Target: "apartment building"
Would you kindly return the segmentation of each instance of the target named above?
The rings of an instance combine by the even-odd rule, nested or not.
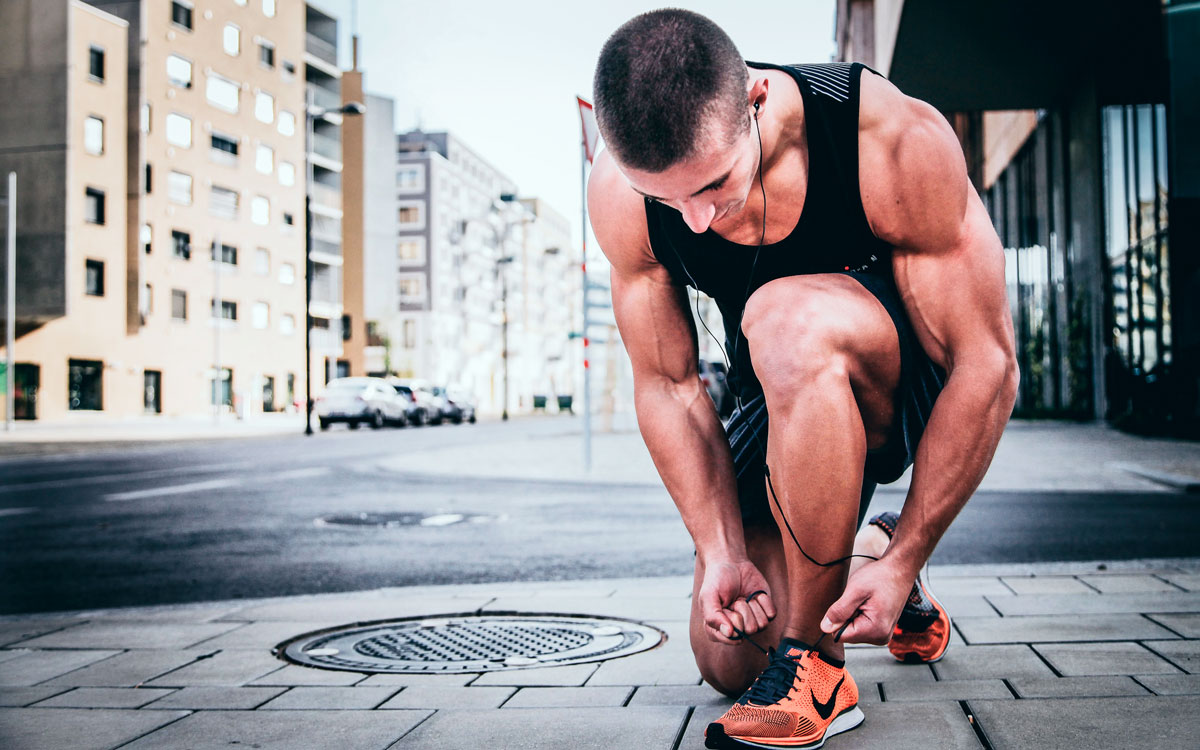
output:
[[[27,91],[31,105],[24,116],[0,118],[0,168],[17,170],[20,182],[17,370],[18,418],[85,418],[88,412],[122,416],[144,413],[185,415],[234,410],[243,415],[281,410],[304,398],[306,103],[337,78],[325,37],[336,36],[336,21],[299,3],[256,0],[74,0],[65,4],[13,0],[0,10],[0,76],[11,91]],[[315,222],[314,256],[325,261],[315,311],[326,332],[340,315],[340,281],[326,270],[340,263],[340,194],[316,184],[314,205],[331,223]],[[320,127],[312,151],[325,160],[313,170],[327,182],[340,168],[336,124]],[[336,357],[337,343],[317,334],[314,358]]]

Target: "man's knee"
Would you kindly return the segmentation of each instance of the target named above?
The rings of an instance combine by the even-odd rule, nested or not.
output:
[[[740,697],[750,686],[762,671],[763,667],[747,654],[747,658],[730,658],[731,654],[724,654],[722,658],[709,650],[694,648],[697,666],[704,682],[725,695],[734,698]],[[734,647],[720,646],[721,649],[742,648],[746,647]]]
[[[843,323],[829,304],[829,294],[797,294],[795,285],[778,284],[782,279],[764,285],[752,295],[746,306],[742,326],[755,372],[766,391],[782,395],[793,393],[799,389],[818,386],[831,379],[843,381],[848,380],[850,363],[845,347],[846,338]]]

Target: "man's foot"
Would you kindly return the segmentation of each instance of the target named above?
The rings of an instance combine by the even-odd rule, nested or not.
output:
[[[945,655],[951,636],[951,621],[947,613],[919,575],[904,606],[888,646],[889,650],[897,660],[909,663],[931,663],[939,661]],[[891,540],[900,515],[891,511],[875,515],[869,522],[884,531]]]
[[[857,686],[842,662],[829,659],[800,641],[784,638],[778,650],[771,650],[769,665],[745,694],[719,719],[706,729],[706,748],[820,748],[827,737],[856,728],[865,719],[859,707]]]

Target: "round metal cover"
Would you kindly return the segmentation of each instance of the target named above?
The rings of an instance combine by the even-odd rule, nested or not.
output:
[[[295,663],[327,669],[375,673],[414,673],[437,674],[483,672],[562,665],[606,660],[647,650],[661,644],[665,634],[656,628],[633,622],[606,618],[547,615],[506,614],[457,616],[390,621],[302,635],[280,646],[276,653]]]

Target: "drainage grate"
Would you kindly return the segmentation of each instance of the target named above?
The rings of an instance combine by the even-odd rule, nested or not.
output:
[[[513,614],[401,620],[302,635],[275,649],[284,659],[300,664],[334,670],[379,673],[415,673],[438,674],[496,671],[599,661],[640,652],[657,646],[665,638],[661,630],[638,623],[607,618]]]

